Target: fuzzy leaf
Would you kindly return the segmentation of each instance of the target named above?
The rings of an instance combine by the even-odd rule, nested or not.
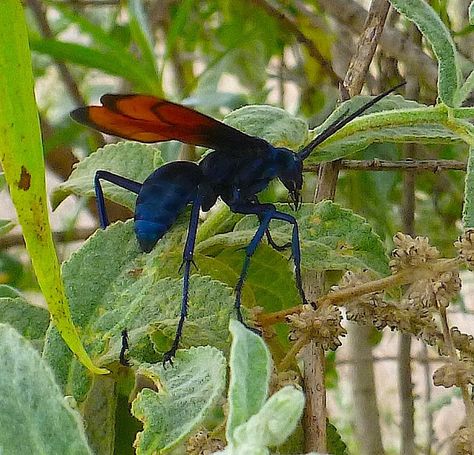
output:
[[[305,162],[312,163],[335,160],[365,149],[371,144],[387,142],[394,143],[441,143],[462,142],[461,138],[443,124],[447,117],[446,109],[441,106],[437,107],[427,107],[413,101],[406,100],[398,95],[391,95],[370,108],[364,115],[359,116],[324,142],[314,150]],[[315,137],[337,119],[355,110],[371,98],[363,96],[357,96],[343,103],[327,118],[323,124],[310,131],[310,138]]]
[[[121,331],[127,327],[130,340],[129,358],[137,364],[144,362],[157,362],[170,347],[179,317],[182,292],[182,278],[169,278],[165,270],[168,262],[177,259],[173,272],[177,273],[182,255],[181,249],[187,225],[186,213],[157,245],[151,254],[141,254],[134,235],[132,222],[112,224],[107,230],[98,230],[63,266],[64,278],[74,320],[81,329],[83,340],[92,356],[102,365],[117,363],[121,345]],[[183,332],[182,347],[199,344],[210,344],[224,348],[228,338],[228,321],[233,308],[232,289],[208,277],[192,275],[190,280],[189,313]],[[87,394],[91,384],[73,358],[64,351],[64,347],[54,330],[49,330],[44,354],[53,367],[61,384],[81,402]]]
[[[458,90],[460,85],[460,72],[456,48],[449,31],[440,18],[429,4],[423,0],[389,0],[395,9],[406,17],[416,25],[432,47],[439,64],[438,73],[438,90],[440,99],[447,105],[453,107],[461,105],[456,99]]]
[[[259,411],[245,422],[235,429],[232,441],[237,450],[236,453],[254,453],[254,449],[259,449],[269,447],[274,447],[282,444],[293,432],[301,417],[303,410],[305,401],[303,392],[297,389],[293,386],[286,386],[271,396]]]
[[[167,453],[188,435],[199,426],[212,408],[217,404],[225,387],[226,367],[225,359],[220,350],[207,346],[178,351],[172,368],[164,369],[161,363],[153,365],[143,365],[138,369],[138,374],[146,377],[155,383],[158,393],[146,387],[142,390],[132,405],[132,414],[144,423],[144,431],[138,434],[135,443],[137,454],[157,454]]]
[[[370,269],[382,274],[388,274],[388,259],[385,253],[385,249],[380,239],[363,218],[346,209],[330,201],[324,201],[318,204],[303,204],[298,212],[292,212],[285,204],[276,204],[277,208],[283,212],[291,214],[297,218],[300,229],[302,256],[302,266],[306,268],[321,271],[327,270]],[[216,235],[198,245],[199,251],[214,255],[230,246],[236,247],[247,245],[255,231],[258,222],[253,217],[247,216],[237,223],[232,233]],[[272,235],[279,243],[283,243],[291,239],[291,227],[286,223],[276,221],[271,224],[270,228]]]
[[[62,454],[93,454],[89,448],[79,414],[68,405],[54,379],[52,372],[33,347],[12,328],[0,323],[0,356],[2,360],[2,372],[0,376],[0,423],[2,430],[0,434],[0,453],[7,455],[16,455],[22,453],[57,455]]]
[[[10,297],[6,297],[0,296],[0,322],[8,324],[15,328],[21,335],[30,340],[38,340],[44,337],[50,321],[49,313],[46,309],[29,304],[22,296]]]
[[[463,224],[465,230],[474,228],[474,147],[471,147],[469,151],[468,160],[467,171],[465,179],[464,204],[463,211]]]
[[[94,186],[94,179],[97,169],[106,170],[141,183],[158,167],[163,164],[160,151],[155,146],[126,141],[115,144],[106,145],[77,164],[67,181],[58,186],[53,193],[52,204],[55,209],[69,194],[75,194],[81,196],[95,197]],[[134,210],[137,195],[109,182],[101,181],[105,196],[109,199]]]
[[[230,331],[232,335],[232,342],[230,356],[230,379],[228,395],[229,412],[227,421],[226,432],[227,441],[231,444],[237,443],[235,432],[238,427],[246,422],[252,416],[259,412],[267,397],[272,363],[270,354],[262,338],[246,328],[240,322],[232,320],[230,324]]]
[[[263,138],[275,146],[289,148],[293,150],[300,148],[307,139],[308,127],[305,121],[295,117],[282,109],[270,106],[260,105],[252,105],[243,107],[232,112],[224,118],[224,122],[246,133]]]

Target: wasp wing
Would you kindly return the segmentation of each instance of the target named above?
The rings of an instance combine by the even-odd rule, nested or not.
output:
[[[71,117],[78,122],[105,133],[131,140],[148,143],[175,140],[188,144],[206,147],[217,150],[224,150],[236,153],[267,144],[265,140],[246,134],[232,127],[187,107],[162,99],[147,95],[112,95],[108,94],[101,97],[102,106],[90,106],[77,109],[71,113]]]

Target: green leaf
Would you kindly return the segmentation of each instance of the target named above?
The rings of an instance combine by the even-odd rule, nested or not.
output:
[[[206,240],[214,235],[231,231],[235,225],[243,216],[243,215],[231,212],[229,206],[222,201],[218,201],[216,205],[213,207],[212,211],[208,212],[208,215],[204,221],[199,227],[197,234],[196,241],[197,243]]]
[[[46,0],[45,2],[62,14],[67,21],[67,23],[73,24],[83,33],[89,35],[92,40],[99,46],[115,52],[122,62],[126,61],[129,54],[127,46],[121,41],[115,37],[111,31],[106,29],[103,23],[100,25],[95,24],[84,15],[78,14],[77,10],[66,5],[66,3],[58,3],[53,0]]]
[[[68,180],[57,187],[54,191],[52,197],[52,204],[55,209],[69,194],[75,194],[81,196],[95,197],[94,184],[94,178],[97,170],[106,170],[141,183],[158,167],[163,164],[160,151],[154,146],[129,141],[108,145],[99,149],[76,165]],[[132,210],[135,208],[136,194],[106,181],[101,181],[105,197]]]
[[[461,77],[456,48],[449,31],[440,18],[429,4],[423,0],[389,0],[395,9],[406,17],[415,24],[432,47],[437,59],[439,63],[438,74],[438,88],[439,96],[443,103],[451,107],[459,106],[461,103],[457,95],[458,90],[460,86]]]
[[[465,230],[474,228],[474,146],[472,146],[469,151],[468,160],[467,171],[465,179],[464,205],[463,210],[463,224]]]
[[[152,37],[152,33],[147,22],[147,18],[141,0],[128,0],[127,4],[130,23],[130,29],[132,37],[140,52],[143,65],[147,67],[147,74],[154,75],[158,82],[158,76],[156,66],[156,57],[154,53],[154,45]],[[161,81],[159,81],[157,85],[161,85]],[[155,94],[163,94],[159,92]]]
[[[244,286],[242,302],[248,307],[258,306],[262,307],[267,311],[276,311],[296,305],[300,300],[296,287],[291,280],[292,272],[292,262],[288,260],[289,250],[286,255],[277,252],[266,244],[261,244],[253,257]],[[234,288],[240,275],[245,256],[245,250],[241,247],[237,248],[220,242],[219,247],[223,247],[222,251],[214,255],[212,251],[202,250],[198,244],[197,249],[206,255],[208,262],[202,259],[200,254],[196,262],[202,271]],[[257,228],[243,232],[245,241],[241,245],[247,245]],[[217,236],[213,238],[220,241],[224,239],[232,241],[232,234],[224,236]],[[241,239],[238,232],[233,232],[234,238]],[[274,239],[279,239],[280,235],[276,235]]]
[[[342,439],[336,427],[331,423],[327,419],[326,424],[326,431],[327,451],[332,455],[348,455],[347,446]]]
[[[11,286],[3,284],[1,284],[0,287],[0,298],[10,298],[14,299],[18,298],[22,299],[24,298],[20,292],[18,290]]]
[[[468,98],[474,89],[474,70],[473,70],[459,90],[458,97],[459,104],[460,104]]]
[[[13,221],[9,220],[0,219],[0,236],[4,235],[11,231],[15,226],[15,224]]]
[[[138,455],[167,453],[200,425],[220,399],[225,386],[226,368],[225,358],[219,350],[206,346],[178,352],[172,368],[164,369],[161,364],[149,365],[143,365],[138,369],[138,374],[147,378],[155,384],[158,392],[146,388],[142,390],[132,405],[132,414],[144,423],[144,431],[138,434],[135,443]]]
[[[271,396],[257,413],[249,418],[246,422],[237,427],[234,432],[232,442],[236,449],[236,453],[258,453],[257,450],[269,447],[274,447],[282,444],[294,431],[303,413],[305,399],[302,391],[297,389],[293,386],[286,386]]]
[[[38,281],[54,321],[68,345],[91,371],[102,374],[107,372],[95,367],[83,348],[71,319],[65,295],[48,217],[44,161],[38,115],[33,93],[33,79],[26,27],[21,4],[15,0],[7,0],[2,3],[2,14],[0,14],[0,100],[0,160],[25,238],[27,249],[32,261]]]
[[[232,320],[229,327],[232,337],[232,342],[230,356],[230,379],[228,395],[229,410],[226,429],[227,441],[231,444],[237,443],[235,433],[236,429],[259,411],[265,402],[268,394],[268,387],[272,365],[271,356],[262,338],[246,328],[239,321]]]
[[[100,50],[79,44],[59,41],[51,38],[41,38],[30,35],[30,43],[32,50],[48,55],[56,60],[85,66],[93,69],[100,70],[108,74],[121,77],[133,83],[137,89],[152,93],[157,92],[157,81],[149,75],[148,67],[134,58],[130,53],[126,53],[126,59],[122,51]]]
[[[170,278],[171,271],[178,276],[178,270],[182,257],[182,247],[186,232],[188,215],[186,212],[160,241],[151,253],[145,254],[140,251],[133,231],[133,222],[117,223],[95,233],[84,244],[63,266],[63,275],[74,321],[81,330],[82,338],[90,353],[101,366],[117,364],[121,347],[121,332],[125,327],[128,331],[130,342],[129,358],[137,365],[143,362],[157,362],[170,347],[179,318],[182,295],[182,278]],[[228,344],[228,321],[233,309],[232,289],[210,278],[193,274],[190,279],[188,317],[183,330],[182,347],[205,344],[225,348]],[[76,360],[65,351],[63,345],[54,330],[49,330],[44,355],[53,367],[59,381],[67,391],[81,401],[85,398],[91,385],[84,370],[79,369]]]
[[[49,324],[49,314],[47,310],[41,307],[31,305],[24,297],[20,296],[2,297],[6,294],[0,290],[0,318],[0,322],[8,324],[16,329],[21,335],[30,340],[38,340],[44,338]],[[1,286],[0,288],[4,288],[6,286]]]
[[[298,222],[301,242],[302,256],[302,264],[304,268],[320,271],[333,270],[353,270],[370,269],[382,275],[389,273],[388,262],[384,246],[379,237],[372,229],[370,225],[361,217],[331,201],[324,201],[318,204],[304,203],[297,212],[291,211],[286,204],[275,204],[278,210],[295,216]],[[232,233],[217,235],[199,244],[197,250],[211,254],[225,249],[232,245],[236,248],[247,244],[255,232],[258,222],[251,216],[247,216],[237,223]],[[290,240],[292,227],[285,223],[274,221],[270,226],[272,236],[280,243]]]
[[[93,454],[89,448],[79,414],[68,405],[54,379],[53,374],[34,348],[12,328],[4,324],[0,324],[0,356],[2,360],[2,372],[0,376],[0,394],[2,403],[0,415],[0,453],[7,455],[16,455],[21,453],[42,454]]]
[[[461,138],[450,126],[446,108],[442,106],[432,107],[415,107],[421,105],[415,102],[405,100],[400,96],[389,96],[372,107],[367,114],[358,117],[321,144],[313,152],[307,159],[305,163],[315,163],[336,160],[365,149],[371,144],[387,142],[396,143],[441,143],[462,142]],[[355,97],[340,105],[326,120],[323,124],[310,132],[311,138],[315,137],[337,119],[355,110],[368,100],[368,97]]]
[[[224,118],[224,122],[242,131],[265,139],[275,146],[286,147],[295,150],[301,147],[305,142],[307,138],[308,128],[304,120],[294,117],[286,111],[282,109],[270,106],[259,105],[253,106],[245,106],[230,113]]]

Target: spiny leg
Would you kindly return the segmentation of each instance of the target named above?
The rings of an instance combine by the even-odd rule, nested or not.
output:
[[[245,250],[246,254],[240,276],[235,288],[236,297],[235,304],[235,308],[237,315],[237,319],[242,323],[252,330],[254,330],[250,327],[249,327],[244,323],[243,318],[241,311],[241,296],[244,283],[247,276],[251,258],[255,252],[256,249],[263,236],[267,230],[271,217],[268,215],[262,218],[260,225],[251,241]]]
[[[295,282],[303,304],[307,304],[308,303],[303,289],[301,271],[301,255],[299,234],[299,230],[298,226],[297,221],[293,216],[281,212],[275,211],[272,215],[272,219],[278,219],[287,222],[293,225],[291,247],[292,245],[292,255],[295,267]]]
[[[254,213],[259,217],[260,223],[259,228],[248,246],[246,250],[246,256],[239,280],[236,287],[236,300],[235,305],[238,319],[242,322],[241,305],[241,294],[244,282],[247,275],[251,257],[254,253],[263,235],[268,229],[271,220],[274,219],[285,221],[293,225],[291,246],[292,248],[292,256],[295,267],[295,280],[297,289],[303,304],[308,304],[303,288],[301,272],[301,257],[299,233],[298,225],[296,220],[293,216],[277,211],[275,207],[271,204],[261,204],[257,205],[254,204],[238,208],[241,213]]]
[[[183,262],[181,268],[184,265],[182,298],[180,316],[174,340],[170,350],[165,353],[163,359],[163,367],[166,367],[166,363],[168,362],[172,365],[173,364],[172,360],[175,356],[183,330],[184,322],[187,316],[189,289],[189,279],[191,267],[193,263],[193,253],[195,244],[197,228],[199,219],[200,201],[197,197],[193,203],[186,242],[183,254]]]
[[[237,201],[231,206],[231,210],[236,213],[249,214],[254,214],[258,217],[260,224],[254,236],[245,250],[246,254],[239,279],[235,288],[236,298],[234,306],[237,314],[237,319],[249,328],[255,330],[244,323],[241,311],[241,296],[244,283],[247,276],[251,258],[255,252],[256,248],[263,237],[268,230],[269,224],[273,214],[276,210],[272,204],[259,204],[252,201],[247,201]]]
[[[104,180],[112,183],[120,187],[130,191],[136,194],[140,192],[142,185],[141,183],[137,182],[105,170],[98,170],[95,175],[94,182],[98,212],[101,228],[104,229],[109,225],[108,217],[106,212],[104,195],[100,180]]]

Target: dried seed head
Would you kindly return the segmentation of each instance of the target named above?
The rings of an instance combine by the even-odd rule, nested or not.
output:
[[[405,294],[402,300],[402,304],[408,307],[435,308],[444,307],[446,308],[456,295],[461,288],[461,281],[458,272],[450,271],[446,271],[429,278],[419,280],[411,284]]]
[[[467,383],[474,384],[474,363],[466,361],[456,361],[456,362],[445,364],[436,370],[433,375],[433,383],[437,386],[443,386],[447,388],[451,387],[455,385],[459,387],[460,386]]]
[[[383,298],[383,292],[373,292],[357,297],[355,297],[344,303],[346,310],[346,319],[356,322],[361,322],[369,324],[374,319],[374,312],[376,307],[385,305]],[[335,291],[355,287],[370,281],[374,278],[371,273],[367,271],[355,273],[355,272],[348,271],[343,276],[340,282],[337,286],[333,286],[331,290]]]
[[[472,358],[474,357],[474,336],[462,333],[458,328],[454,326],[450,330],[452,340],[455,348],[465,354]]]
[[[467,265],[470,270],[474,270],[474,229],[467,229],[464,233],[453,245],[458,249],[460,258],[464,260],[467,264]]]
[[[435,259],[439,258],[439,252],[436,248],[429,245],[428,237],[419,237],[414,238],[409,235],[398,233],[393,237],[395,248],[392,253],[392,259],[389,264],[393,273],[397,272],[405,268],[418,266]]]
[[[189,438],[186,447],[186,455],[210,455],[220,450],[223,450],[225,446],[224,442],[218,439],[211,437],[208,432],[204,429],[199,431]]]
[[[290,336],[290,341],[296,341],[302,338],[313,340],[325,350],[334,350],[343,343],[339,339],[339,337],[345,336],[347,332],[341,325],[342,316],[340,311],[336,306],[325,305],[318,307],[315,311],[311,305],[305,305],[304,309],[301,313],[287,316],[291,327]]]
[[[454,433],[452,437],[453,441],[454,453],[456,455],[472,455],[472,440],[474,436],[470,434],[469,428],[462,426]]]

